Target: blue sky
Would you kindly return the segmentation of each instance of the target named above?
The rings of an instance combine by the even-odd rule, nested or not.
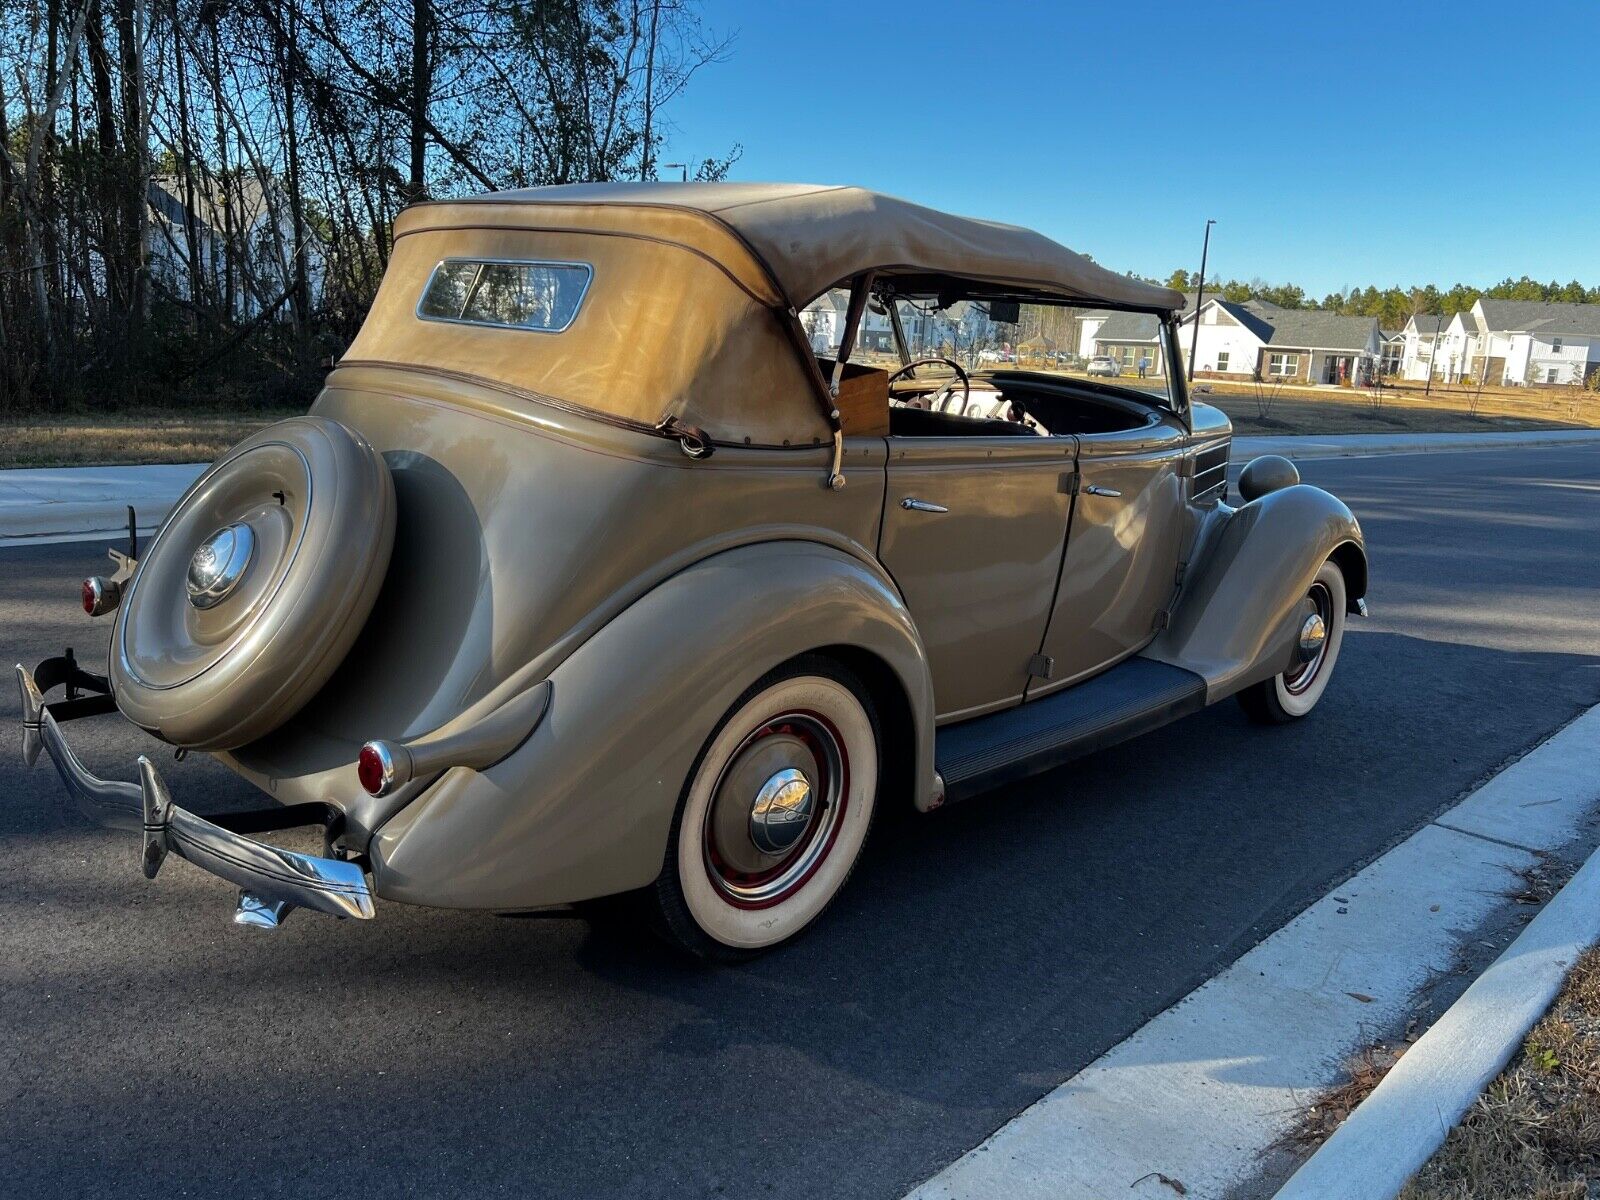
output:
[[[1512,274],[1600,285],[1600,0],[1508,5],[1476,2],[1075,3],[705,0],[707,24],[737,36],[728,62],[707,67],[670,113],[674,128],[662,160],[707,157],[742,143],[734,178],[860,184],[945,209],[1032,226],[1116,269],[1164,276],[1175,266],[1197,269],[1204,219],[1215,217],[1209,276],[1299,283],[1316,296],[1351,285],[1488,284]]]

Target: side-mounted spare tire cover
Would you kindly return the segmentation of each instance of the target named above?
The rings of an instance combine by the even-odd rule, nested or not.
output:
[[[233,749],[276,730],[310,700],[336,670],[369,616],[387,569],[394,539],[395,497],[389,470],[378,452],[355,432],[328,417],[304,416],[277,423],[247,438],[210,467],[175,506],[139,564],[117,614],[110,656],[110,678],[118,707],[130,720],[172,744],[206,750]]]

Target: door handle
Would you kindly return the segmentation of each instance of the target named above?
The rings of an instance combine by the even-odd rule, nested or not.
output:
[[[946,513],[950,510],[945,506],[912,497],[906,497],[900,502],[903,510],[930,513]]]
[[[1105,497],[1119,497],[1123,494],[1118,490],[1090,484],[1083,489],[1087,494]]]

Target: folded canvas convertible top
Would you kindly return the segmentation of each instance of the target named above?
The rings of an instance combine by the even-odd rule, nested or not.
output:
[[[341,362],[458,376],[518,393],[527,401],[570,406],[645,430],[689,425],[721,444],[779,447],[817,446],[834,438],[828,395],[795,312],[828,288],[872,270],[907,292],[963,280],[976,293],[1165,312],[1181,306],[1180,294],[1116,274],[1027,229],[949,215],[859,188],[774,184],[574,184],[415,205],[400,214],[386,274],[363,327]],[[417,310],[434,271],[449,260],[559,262],[586,266],[590,279],[571,324],[557,332],[426,318]],[[883,414],[857,429],[882,427]]]
[[[1012,287],[1075,302],[1091,302],[1157,311],[1176,311],[1184,301],[1178,292],[1116,274],[1030,229],[949,214],[859,187],[768,183],[606,183],[566,185],[490,194],[465,200],[437,202],[412,208],[401,220],[404,229],[432,227],[468,219],[484,205],[606,207],[606,225],[675,240],[681,236],[681,214],[691,214],[734,233],[792,307],[800,308],[829,287],[869,269],[952,276],[1003,288]]]

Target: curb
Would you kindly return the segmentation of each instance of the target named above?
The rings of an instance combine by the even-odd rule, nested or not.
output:
[[[1600,940],[1600,851],[1595,852],[1504,952],[1406,1053],[1357,1109],[1275,1195],[1275,1200],[1374,1200],[1395,1196],[1434,1154],[1450,1132],[1512,1058],[1530,1029],[1551,1007],[1577,957]]]

